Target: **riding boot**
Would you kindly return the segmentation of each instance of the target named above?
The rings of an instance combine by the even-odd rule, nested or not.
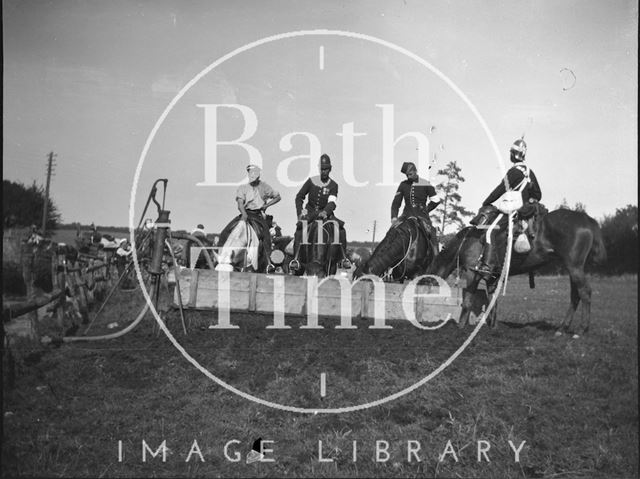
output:
[[[435,259],[439,252],[439,247],[437,237],[434,230],[432,228],[429,240],[433,254],[432,261]]]
[[[476,272],[487,278],[493,274],[494,264],[493,260],[494,252],[493,243],[485,243],[483,251],[479,265],[471,269]]]
[[[298,223],[294,234],[294,255],[298,256],[297,255],[297,253],[299,249],[300,244],[302,240],[302,227],[300,223]]]
[[[339,231],[339,236],[340,244],[342,245],[342,249],[345,256],[344,260],[345,259],[347,259],[346,250],[347,252],[347,246],[346,231],[344,228],[340,228]]]
[[[263,232],[263,238],[262,240],[263,250],[266,260],[266,264],[270,264],[271,260],[270,256],[272,251],[272,247],[271,238],[268,230],[265,232]]]

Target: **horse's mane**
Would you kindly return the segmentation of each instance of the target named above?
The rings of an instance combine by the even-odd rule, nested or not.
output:
[[[397,237],[402,236],[406,237],[409,232],[408,229],[410,221],[408,219],[396,227],[391,227],[383,239],[373,251],[372,256],[383,253],[387,250],[393,245],[394,245]]]
[[[432,265],[435,268],[449,263],[455,259],[459,252],[460,247],[463,241],[471,234],[475,231],[478,231],[474,226],[467,226],[462,229],[452,238],[447,242],[437,256]]]

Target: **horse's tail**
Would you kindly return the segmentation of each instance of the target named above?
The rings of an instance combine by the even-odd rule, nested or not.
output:
[[[589,256],[590,261],[597,265],[601,266],[605,264],[607,260],[607,254],[603,239],[602,233],[600,228],[595,220],[591,219],[593,223],[593,229],[592,227],[593,237],[593,241]]]

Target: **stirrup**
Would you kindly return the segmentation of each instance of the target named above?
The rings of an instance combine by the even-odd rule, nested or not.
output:
[[[494,275],[493,268],[485,264],[480,265],[473,267],[469,269],[483,276],[484,277],[490,277]]]
[[[289,264],[289,270],[292,271],[297,271],[301,269],[301,267],[300,263],[297,259],[293,259]]]

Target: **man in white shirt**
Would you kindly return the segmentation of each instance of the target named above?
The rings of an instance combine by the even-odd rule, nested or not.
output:
[[[233,219],[224,229],[221,233],[219,239],[219,244],[224,245],[229,235],[233,229],[240,220],[247,221],[255,230],[263,246],[266,257],[269,258],[271,250],[271,240],[268,226],[265,219],[265,212],[267,208],[277,203],[281,200],[280,194],[267,183],[260,179],[261,169],[255,165],[250,165],[246,167],[249,180],[250,182],[239,186],[236,192],[236,199],[238,208],[240,215]]]

